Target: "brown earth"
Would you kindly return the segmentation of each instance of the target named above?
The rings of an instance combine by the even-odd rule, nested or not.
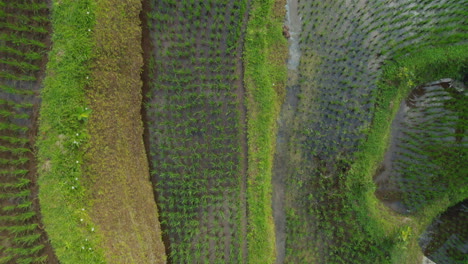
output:
[[[97,2],[96,25],[94,35],[96,57],[91,77],[92,83],[88,94],[90,106],[93,111],[89,118],[88,127],[90,138],[85,163],[89,194],[92,205],[90,215],[96,225],[96,231],[103,237],[102,244],[108,263],[166,263],[165,249],[161,237],[161,232],[157,209],[150,181],[148,163],[143,142],[143,129],[140,109],[142,101],[141,89],[142,85],[140,75],[143,64],[141,45],[141,32],[139,15],[142,8],[140,1],[132,0],[123,1],[115,0],[106,0]]]

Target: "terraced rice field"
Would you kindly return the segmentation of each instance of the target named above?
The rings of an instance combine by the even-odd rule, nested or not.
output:
[[[244,261],[246,256],[246,201],[245,197],[246,179],[246,149],[244,91],[242,84],[242,66],[240,62],[242,46],[241,33],[245,26],[247,1],[150,1],[152,11],[147,14],[152,47],[149,65],[149,77],[151,81],[145,103],[148,123],[149,151],[152,167],[151,171],[160,208],[169,254],[173,263],[239,263]]]
[[[42,1],[33,1],[26,3],[19,1],[1,1],[0,5],[2,9],[0,13],[0,25],[2,29],[0,36],[0,183],[0,263],[36,263],[40,262],[55,263],[57,262],[42,226],[39,205],[37,198],[37,182],[36,160],[34,154],[35,133],[37,132],[37,116],[39,100],[39,92],[42,86],[41,81],[44,76],[44,68],[47,53],[49,33],[48,10],[46,3]]]
[[[465,263],[466,232],[462,229],[467,191],[466,99],[468,54],[467,1],[459,0],[306,1],[302,0],[120,0],[40,1],[0,0],[0,263],[68,263],[72,264],[119,263],[302,263],[421,264],[423,254],[442,263]]]
[[[282,153],[281,161],[290,165],[286,168],[278,168],[276,178],[282,178],[285,186],[277,191],[285,193],[285,203],[286,223],[283,229],[286,234],[285,250],[284,262],[289,263],[345,263],[350,260],[360,263],[386,263],[393,257],[395,244],[390,237],[377,239],[378,235],[387,232],[381,224],[376,224],[368,217],[372,215],[361,212],[371,203],[358,196],[372,190],[371,183],[364,178],[354,178],[356,154],[367,140],[369,129],[374,127],[374,114],[382,100],[379,85],[384,65],[416,50],[450,44],[462,44],[466,36],[466,25],[461,22],[466,11],[462,1],[381,1],[370,3],[362,1],[298,1],[296,15],[300,22],[298,41],[301,57],[297,72],[297,80],[290,81],[288,89],[295,93],[283,108],[283,113],[293,111],[293,121],[286,122],[285,137],[288,154]],[[292,0],[290,6],[294,6],[296,2]],[[360,221],[368,223],[361,226]]]

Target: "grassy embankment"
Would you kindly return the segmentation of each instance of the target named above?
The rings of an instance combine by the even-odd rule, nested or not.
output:
[[[142,140],[142,125],[139,110],[141,103],[140,89],[141,85],[139,74],[142,63],[140,42],[141,38],[138,15],[141,9],[139,1],[101,1],[97,3],[92,1],[66,2],[54,1],[52,10],[53,38],[53,48],[50,54],[45,87],[42,93],[43,103],[40,114],[40,136],[38,141],[40,169],[40,198],[45,226],[61,263],[147,263],[164,262],[164,255],[158,227],[156,206],[152,194]]]
[[[457,179],[457,175],[449,176],[442,184],[450,183],[451,188],[435,200],[410,217],[411,221],[402,225],[402,217],[394,217],[392,213],[382,209],[374,196],[375,187],[372,178],[379,166],[388,145],[391,122],[399,108],[400,103],[417,84],[421,84],[447,77],[456,78],[461,77],[463,67],[467,62],[467,45],[439,48],[429,48],[422,51],[415,52],[410,56],[402,56],[385,67],[379,85],[378,100],[373,123],[369,130],[367,141],[356,155],[356,161],[347,177],[347,182],[350,193],[350,198],[365,201],[366,206],[356,209],[364,219],[366,214],[372,215],[366,226],[372,230],[378,230],[377,226],[384,226],[387,232],[397,226],[401,225],[397,238],[398,243],[392,252],[392,262],[397,263],[411,263],[421,253],[417,241],[419,236],[436,216],[451,206],[462,200],[467,198],[467,186],[461,182],[452,182]],[[367,190],[359,194],[355,191],[363,188]],[[423,192],[426,190],[413,190],[417,192]]]
[[[244,82],[246,90],[248,148],[248,175],[247,182],[248,225],[248,263],[275,263],[275,231],[272,217],[271,196],[272,189],[271,182],[273,157],[274,153],[277,127],[276,121],[284,95],[287,71],[284,63],[287,57],[287,43],[282,34],[282,26],[284,19],[284,1],[262,0],[252,0],[251,5],[245,39],[244,54],[244,65],[245,69]]]
[[[103,251],[97,246],[101,236],[94,231],[95,225],[89,215],[89,205],[84,187],[82,163],[89,135],[86,128],[86,122],[89,115],[88,104],[85,94],[85,88],[89,83],[90,71],[93,46],[92,37],[95,21],[95,6],[92,1],[68,2],[54,1],[52,8],[52,25],[53,31],[52,46],[47,67],[46,77],[41,95],[42,99],[39,122],[39,136],[37,142],[39,166],[39,195],[44,225],[59,260],[63,263],[104,263]]]

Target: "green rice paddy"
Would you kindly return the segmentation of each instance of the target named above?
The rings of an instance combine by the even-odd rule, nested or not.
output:
[[[0,263],[276,263],[399,263],[421,263],[423,255],[441,263],[466,263],[465,253],[456,250],[467,244],[462,225],[467,195],[467,61],[467,1],[459,0],[306,1],[302,0],[134,0],[34,1],[0,0]]]

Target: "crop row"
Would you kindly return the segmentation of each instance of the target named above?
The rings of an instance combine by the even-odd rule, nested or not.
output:
[[[151,86],[146,98],[146,103],[153,177],[161,211],[161,222],[165,235],[168,239],[169,259],[175,263],[237,263],[241,262],[243,233],[240,219],[245,209],[241,195],[242,179],[240,141],[242,130],[239,110],[242,100],[239,96],[239,79],[237,58],[241,42],[239,38],[244,14],[243,7],[246,1],[188,1],[156,0],[151,2],[152,8],[148,15],[151,39],[154,46],[150,63]]]
[[[0,263],[45,263],[48,257],[45,253],[44,249],[47,243],[43,231],[39,230],[40,220],[37,214],[38,206],[35,197],[35,173],[32,169],[35,161],[31,147],[35,141],[31,141],[34,123],[33,109],[34,105],[34,96],[40,86],[38,80],[41,62],[45,53],[45,37],[47,33],[47,11],[44,1],[33,1],[26,4],[19,1],[8,1],[0,3],[3,9],[0,15],[0,26],[3,30],[0,36],[2,40],[0,66],[2,72],[0,76],[0,142],[0,238]]]

